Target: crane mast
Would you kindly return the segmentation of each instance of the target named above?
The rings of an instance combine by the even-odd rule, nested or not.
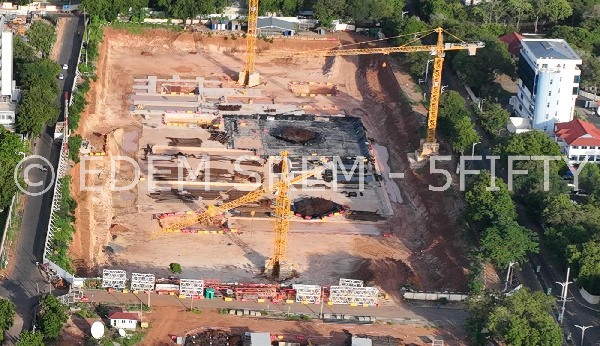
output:
[[[240,84],[247,87],[252,87],[259,84],[259,74],[254,71],[255,63],[255,55],[257,36],[258,8],[259,0],[248,0],[249,5],[248,18],[248,28],[246,36],[246,46],[245,67],[244,71],[240,72],[238,82]]]

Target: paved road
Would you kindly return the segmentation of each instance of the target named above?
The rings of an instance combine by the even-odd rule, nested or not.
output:
[[[584,301],[573,284],[569,289],[569,300],[567,304],[563,327],[566,333],[571,333],[575,345],[581,345],[581,331],[575,325],[585,326],[592,325],[597,326],[586,330],[584,346],[595,346],[600,345],[600,323],[598,323],[598,316],[599,306],[593,306]],[[548,287],[552,288],[552,295],[558,299],[561,293],[561,287],[557,282],[564,282],[566,278],[566,269],[559,271],[548,260],[549,256],[542,248],[542,253],[532,255],[533,263],[521,264],[521,270],[517,272],[517,277],[522,284],[532,290],[540,290],[545,292]],[[483,161],[473,161],[472,169],[485,169],[490,170],[490,161],[485,158],[491,154],[490,145],[482,129],[476,124],[476,129],[482,138],[483,143],[478,146],[478,153],[483,156]],[[467,92],[455,76],[450,73],[444,73],[443,85],[449,85],[449,89],[459,92],[467,101],[467,105],[470,105]],[[518,220],[520,224],[533,230],[542,235],[544,231],[527,213],[523,208],[518,208]],[[496,164],[496,176],[502,178],[507,181],[506,173],[500,171]],[[535,272],[540,265],[540,275],[542,282],[541,284]],[[475,115],[471,112],[472,119],[475,124]]]
[[[38,301],[38,288],[42,293],[46,285],[35,264],[37,260],[41,263],[52,197],[52,189],[43,195],[27,197],[20,231],[15,256],[9,260],[15,263],[10,277],[0,283],[0,296],[10,299],[16,304],[16,311],[18,315],[15,320],[15,325],[7,332],[6,339],[8,344],[13,344],[21,331],[32,327],[33,308]],[[74,16],[68,16],[63,38],[64,43],[59,54],[59,63],[69,62],[69,71],[64,80],[59,81],[63,91],[70,90],[74,76],[78,50],[74,43],[78,41],[77,34],[77,25],[83,25],[83,21]],[[54,127],[45,127],[41,138],[36,140],[36,145],[32,153],[48,158],[54,168],[58,162],[59,146],[53,141]],[[51,184],[51,174],[33,168],[30,173],[30,178],[32,182],[44,181],[44,187]],[[43,189],[39,187],[30,187],[27,192],[37,192]]]

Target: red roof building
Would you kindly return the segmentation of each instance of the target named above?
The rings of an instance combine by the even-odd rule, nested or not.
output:
[[[108,319],[120,319],[137,320],[135,321],[139,320],[138,315],[139,314],[130,313],[118,312],[114,312],[108,316]]]
[[[519,56],[520,51],[522,47],[521,42],[521,41],[524,37],[518,33],[514,32],[509,34],[499,37],[500,41],[501,41],[506,44],[507,44],[509,53],[514,56]]]
[[[567,154],[571,163],[575,163],[584,161],[587,155],[589,162],[596,162],[600,163],[600,130],[595,127],[592,123],[585,122],[579,119],[575,119],[569,122],[555,124],[555,135],[563,153]]]

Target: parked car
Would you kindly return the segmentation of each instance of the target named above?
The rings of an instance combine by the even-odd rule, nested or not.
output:
[[[62,68],[65,70],[69,69],[68,68],[68,65],[67,64],[63,64]]]
[[[64,79],[64,75],[63,74],[59,74],[58,77],[59,80],[63,80]]]

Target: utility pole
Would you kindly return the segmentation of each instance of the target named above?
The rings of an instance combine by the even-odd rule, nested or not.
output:
[[[320,310],[320,317],[321,319],[323,318],[323,314],[324,298],[324,287],[321,287],[321,294],[320,301],[321,299]]]
[[[581,342],[581,346],[585,345],[584,344],[584,334],[586,329],[594,327],[593,325],[587,326],[582,326],[576,325],[574,326],[582,330]]]
[[[150,291],[147,291],[146,293],[148,297],[148,301],[147,304],[149,308],[150,306],[150,295],[151,297]]]
[[[567,299],[568,289],[568,285],[573,282],[568,282],[570,273],[570,266],[567,270],[567,273],[566,280],[563,284],[563,282],[555,282],[562,286],[561,299],[562,305],[561,309],[561,313],[559,315],[559,321],[562,325],[564,319],[564,315]]]

